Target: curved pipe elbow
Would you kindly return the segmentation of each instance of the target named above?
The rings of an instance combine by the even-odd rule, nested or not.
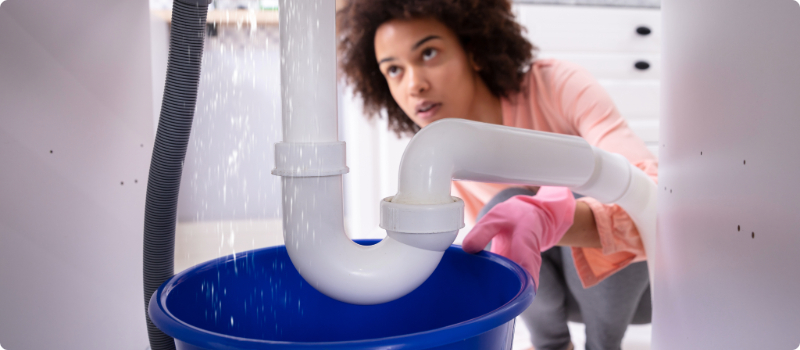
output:
[[[420,235],[389,231],[386,239],[372,246],[362,246],[350,240],[345,234],[343,220],[341,175],[318,177],[282,177],[284,237],[287,250],[294,266],[307,282],[325,295],[347,303],[366,305],[385,303],[406,295],[424,282],[436,268],[446,249],[454,240],[458,230]]]
[[[295,245],[287,244],[287,250],[295,267],[305,280],[317,290],[330,297],[347,303],[365,305],[379,304],[398,299],[419,287],[433,273],[445,252],[420,249],[398,241],[390,236],[373,246],[361,246],[349,240],[343,232],[327,232],[331,236],[339,236],[339,243],[332,246],[315,245],[304,242]]]

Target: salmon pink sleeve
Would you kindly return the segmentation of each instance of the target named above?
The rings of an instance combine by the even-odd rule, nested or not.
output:
[[[551,106],[590,144],[604,150],[622,155],[657,182],[657,159],[646,147],[643,141],[635,135],[621,115],[610,96],[594,77],[586,70],[574,64],[562,61],[553,66],[551,80],[550,97],[552,102]],[[572,248],[573,258],[584,288],[591,287],[631,263],[646,260],[644,248],[638,231],[632,220],[622,208],[614,204],[604,204],[594,199],[585,197],[578,200],[588,204],[594,215],[602,248]]]

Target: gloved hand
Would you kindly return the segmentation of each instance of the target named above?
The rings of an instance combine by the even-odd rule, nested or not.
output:
[[[542,261],[541,252],[555,246],[573,224],[576,202],[571,191],[564,187],[541,187],[535,196],[518,195],[496,205],[481,219],[465,238],[462,245],[465,252],[472,253],[480,252],[491,241],[491,252],[504,256],[518,263],[532,275],[537,290],[539,283],[539,273]]]

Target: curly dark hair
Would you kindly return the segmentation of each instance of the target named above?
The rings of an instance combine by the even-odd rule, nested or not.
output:
[[[349,0],[347,4],[337,12],[339,61],[347,83],[353,85],[355,94],[363,99],[365,113],[370,117],[379,116],[384,109],[389,117],[389,128],[399,135],[414,135],[421,128],[409,118],[392,97],[388,84],[381,72],[375,58],[374,39],[378,26],[393,19],[434,18],[453,30],[467,53],[481,69],[477,72],[492,94],[499,97],[507,97],[509,92],[516,92],[520,90],[522,78],[534,58],[536,48],[522,35],[523,27],[516,22],[508,0]]]

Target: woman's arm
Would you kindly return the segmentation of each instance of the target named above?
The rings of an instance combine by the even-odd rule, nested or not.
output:
[[[577,132],[582,137],[590,144],[606,151],[621,154],[632,164],[641,169],[655,181],[657,180],[657,159],[646,147],[643,141],[635,135],[621,115],[610,96],[600,84],[587,70],[575,65],[561,61],[552,71],[552,84],[547,91],[552,91],[551,108],[558,111]],[[618,205],[601,203],[593,198],[585,197],[579,199],[577,204],[584,208],[589,207],[592,214],[591,220],[576,207],[575,227],[570,229],[569,241],[564,243],[572,246],[572,253],[575,264],[584,287],[590,287],[633,262],[646,260],[646,256],[639,232],[629,215]],[[593,222],[595,227],[588,229],[584,225],[589,222]],[[600,245],[590,246],[596,243],[595,239],[599,239]]]
[[[593,248],[601,248],[601,244],[599,235],[593,212],[587,203],[579,201],[576,204],[573,224],[556,245],[563,246]]]
[[[586,202],[578,201],[576,205],[573,224],[556,245],[560,246],[564,246],[590,248],[602,248],[599,234],[592,209]],[[538,192],[539,186],[521,186],[534,192]]]

